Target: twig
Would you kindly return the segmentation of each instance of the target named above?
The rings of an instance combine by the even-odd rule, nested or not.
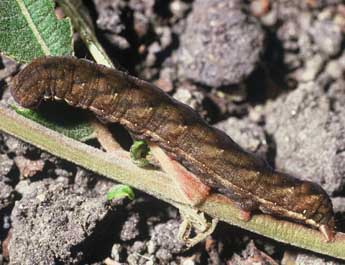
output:
[[[91,119],[90,122],[91,127],[93,128],[97,138],[103,148],[108,152],[112,152],[116,150],[121,150],[125,153],[118,142],[114,139],[111,133],[107,127],[99,122],[99,121],[95,119]],[[127,154],[128,159],[129,158],[129,154]]]
[[[71,20],[74,27],[77,32],[79,32],[80,36],[86,45],[92,55],[97,62],[97,63],[105,65],[109,67],[115,68],[114,64],[107,55],[103,48],[98,41],[91,27],[87,22],[87,16],[88,16],[87,12],[82,4],[81,0],[67,0],[69,1],[61,0],[55,0],[62,8],[65,13]]]
[[[0,105],[0,130],[17,137],[55,155],[91,170],[112,179],[134,187],[174,205],[182,204],[186,205],[188,203],[181,197],[178,189],[168,176],[161,172],[156,170],[150,170],[137,167],[131,161],[116,153],[105,153],[100,150],[66,137],[20,116]],[[322,235],[316,230],[308,228],[302,225],[286,221],[278,220],[270,216],[261,214],[254,215],[249,222],[244,222],[237,218],[240,214],[239,209],[229,200],[226,197],[216,194],[209,197],[198,209],[214,217],[247,230],[269,237],[278,241],[283,242],[319,253],[331,256],[345,260],[345,234],[341,233],[336,233],[335,242],[325,243]]]

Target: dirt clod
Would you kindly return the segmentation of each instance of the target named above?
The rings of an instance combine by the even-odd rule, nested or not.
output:
[[[194,1],[194,8],[187,20],[186,30],[181,37],[181,45],[179,49],[179,67],[180,75],[197,82],[210,86],[223,86],[240,83],[242,81],[252,73],[260,59],[260,55],[263,51],[264,45],[264,33],[259,24],[251,17],[242,12],[240,1],[225,1],[219,0],[215,1],[199,0]]]
[[[331,194],[343,188],[344,182],[345,155],[342,150],[345,145],[344,130],[345,130],[342,110],[338,113],[332,111],[332,102],[316,84],[312,82],[300,86],[292,92],[284,99],[282,98],[273,103],[268,105],[266,109],[266,129],[273,137],[277,147],[276,154],[276,167],[301,178],[318,183],[330,194]]]
[[[58,183],[49,184],[46,180],[40,182],[24,184],[21,185],[27,186],[20,191],[25,191],[21,200],[16,203],[12,213],[12,236],[9,247],[10,256],[12,264],[54,264],[57,260],[66,264],[74,264],[81,261],[90,255],[96,250],[93,244],[102,238],[106,239],[106,227],[110,228],[109,216],[115,214],[107,206],[105,199],[88,197],[86,194],[79,194],[71,193],[68,188]],[[98,229],[100,225],[103,229]]]

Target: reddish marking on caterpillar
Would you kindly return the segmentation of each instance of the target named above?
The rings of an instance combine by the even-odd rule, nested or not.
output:
[[[331,201],[324,190],[315,183],[300,180],[286,174],[274,171],[265,161],[245,151],[223,132],[208,125],[197,113],[187,106],[175,100],[153,85],[129,75],[123,72],[98,65],[89,61],[72,57],[48,57],[35,60],[24,69],[14,78],[11,90],[13,96],[18,103],[25,107],[35,107],[43,98],[64,99],[68,104],[90,110],[110,122],[119,122],[140,139],[144,139],[155,143],[197,176],[207,185],[225,192],[225,194],[239,202],[242,208],[248,212],[258,209],[263,212],[286,218],[309,225],[320,230],[329,241],[333,238],[334,224],[334,216]]]

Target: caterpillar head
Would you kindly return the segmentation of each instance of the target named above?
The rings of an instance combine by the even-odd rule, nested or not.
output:
[[[11,93],[14,99],[22,106],[26,108],[32,108],[38,105],[43,98],[49,84],[49,77],[47,76],[47,72],[42,69],[41,64],[42,58],[35,60],[27,66],[14,77],[10,85],[11,89]]]

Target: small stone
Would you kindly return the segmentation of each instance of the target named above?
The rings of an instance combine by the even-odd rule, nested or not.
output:
[[[249,119],[253,122],[257,124],[265,122],[264,121],[264,112],[263,114],[264,109],[262,105],[258,105],[254,107],[249,109]]]
[[[35,150],[35,147],[32,146],[17,139],[13,137],[8,135],[4,135],[4,139],[5,143],[8,148],[8,152],[13,152],[17,155],[24,155],[33,150]]]
[[[286,52],[284,58],[284,63],[289,71],[296,69],[300,67],[301,67],[302,63],[298,56],[294,53],[290,53]]]
[[[311,13],[309,12],[302,12],[298,18],[298,21],[300,26],[303,31],[309,31],[312,25],[313,19],[313,17]]]
[[[173,254],[181,253],[184,249],[184,244],[177,239],[178,230],[179,228],[179,222],[175,220],[171,220],[166,223],[156,225],[152,233],[151,239],[157,247],[156,257],[161,260],[162,263],[165,264],[169,263],[173,257]]]
[[[317,81],[318,86],[326,88],[327,87],[332,84],[332,83],[334,80],[334,78],[330,75],[326,72],[328,71],[322,71],[319,75],[315,81],[316,83]]]
[[[124,23],[123,19],[123,15],[126,9],[126,4],[124,1],[116,0],[109,1],[103,0],[93,0],[97,13],[97,19],[96,23],[98,27],[102,32],[103,35],[114,48],[118,50],[125,50],[130,48],[130,44],[124,36],[123,38],[123,33],[126,29],[127,24]],[[137,12],[134,12],[133,24],[135,32],[140,26],[137,24],[141,22],[139,22],[137,16],[136,17]],[[140,25],[144,27],[142,23]]]
[[[332,60],[331,62],[330,60],[326,67],[326,71],[332,78],[336,79],[341,78],[343,74],[343,70],[340,64],[337,60]]]
[[[255,16],[261,16],[265,15],[269,11],[270,5],[270,0],[255,0],[250,3],[250,7],[251,13]]]
[[[334,22],[344,33],[345,27],[345,16],[343,15],[337,14],[334,18]]]
[[[276,9],[269,11],[268,13],[260,17],[260,22],[261,20],[262,24],[268,27],[274,26],[277,22],[278,18]]]
[[[137,35],[141,38],[145,36],[149,30],[149,22],[148,18],[141,13],[139,12],[135,12],[134,15],[134,29]]]
[[[94,2],[97,12],[98,12],[97,25],[101,30],[105,30],[114,33],[118,34],[123,31],[125,27],[121,20],[121,12],[123,7],[123,3],[122,2],[118,0],[110,1],[98,0],[94,0]]]
[[[299,27],[297,23],[297,21],[292,20],[288,20],[279,28],[277,32],[278,38],[285,41],[288,40],[296,39],[298,37],[299,33]]]
[[[172,33],[170,28],[168,27],[157,27],[156,30],[156,34],[158,35],[161,48],[161,49],[165,49],[169,46],[171,45],[172,41]]]
[[[172,1],[170,5],[170,10],[177,18],[181,18],[184,17],[187,12],[191,7],[189,4],[183,1],[179,0],[174,0],[176,1]]]
[[[22,156],[18,156],[15,158],[15,162],[20,172],[21,176],[25,177],[23,178],[30,177],[31,177],[35,175],[43,170],[45,164],[43,160],[38,160],[34,161],[26,158]]]
[[[172,91],[173,89],[172,72],[171,68],[165,68],[161,70],[160,73],[159,79],[155,81],[155,85],[157,86],[167,93]]]
[[[152,66],[156,63],[157,57],[157,53],[161,51],[161,47],[159,43],[156,41],[155,40],[148,48],[148,52],[146,60],[146,65],[148,66]]]
[[[131,248],[132,253],[133,252],[140,253],[144,253],[144,252],[146,249],[146,244],[144,242],[140,241],[136,241]]]
[[[149,241],[147,245],[147,250],[149,254],[152,254],[156,251],[157,247],[154,241]]]
[[[128,264],[131,265],[138,265],[139,257],[136,253],[132,253],[128,255],[127,260]]]
[[[330,20],[332,17],[334,12],[335,11],[330,8],[324,8],[322,11],[317,14],[317,20],[323,21],[326,20]]]
[[[1,227],[5,230],[7,230],[11,228],[11,220],[10,216],[6,215],[3,217],[3,227]]]
[[[9,158],[6,154],[0,154],[0,179],[3,179],[9,173],[12,168],[14,164],[13,160]]]
[[[129,42],[123,37],[118,35],[106,33],[104,34],[111,43],[118,48],[122,50],[128,49],[130,46]]]
[[[322,20],[324,21],[319,21],[314,24],[314,27],[311,28],[311,32],[313,36],[314,40],[314,41],[321,51],[330,56],[333,56],[339,53],[341,49],[341,45],[343,40],[343,36],[341,30],[333,21],[329,20]]]
[[[15,186],[15,190],[23,196],[25,196],[29,194],[31,191],[32,193],[32,186],[30,186],[30,183],[28,179],[24,180],[22,180]]]
[[[255,245],[253,241],[250,241],[247,245],[245,249],[242,251],[241,256],[237,254],[234,254],[229,262],[231,264],[237,265],[244,264],[253,264],[253,259],[258,264],[275,265],[277,264],[275,260],[274,260],[268,255],[264,252],[260,251]]]
[[[332,101],[333,103],[333,108],[336,110],[342,110],[345,105],[345,97],[344,97],[338,95],[344,95],[345,93],[345,80],[343,79],[337,79],[330,85],[328,90],[327,93]]]
[[[201,92],[195,91],[191,91],[187,89],[179,88],[173,96],[174,98],[183,103],[190,106],[192,108],[197,111],[201,111],[202,109],[202,101],[204,100],[204,96]]]
[[[139,214],[135,213],[136,214],[131,215],[125,222],[122,228],[120,235],[120,239],[124,241],[129,241],[135,239],[139,234],[139,230],[138,226],[140,218],[139,219]]]
[[[187,258],[182,261],[182,265],[195,265],[196,264],[194,258],[193,257],[191,258]]]
[[[306,64],[305,68],[302,72],[300,77],[298,79],[301,81],[306,82],[310,81],[315,80],[316,77],[321,70],[323,66],[325,61],[323,57],[319,54],[316,54],[316,55],[306,62]]]
[[[121,256],[124,249],[122,245],[120,244],[115,244],[112,246],[111,253],[111,258],[118,262],[122,261],[121,260]]]
[[[159,249],[156,253],[156,257],[164,263],[169,262],[173,257],[170,251],[166,249],[163,248]]]
[[[336,213],[345,213],[345,197],[334,197],[336,198],[332,198],[332,202],[334,211]]]
[[[312,43],[312,39],[309,34],[308,34],[304,32],[298,36],[298,41],[297,41],[299,53],[304,61],[305,61],[314,56],[315,45]]]
[[[14,192],[13,188],[9,185],[8,185],[3,181],[0,180],[0,210],[1,210],[7,207],[13,203],[14,201]]]

